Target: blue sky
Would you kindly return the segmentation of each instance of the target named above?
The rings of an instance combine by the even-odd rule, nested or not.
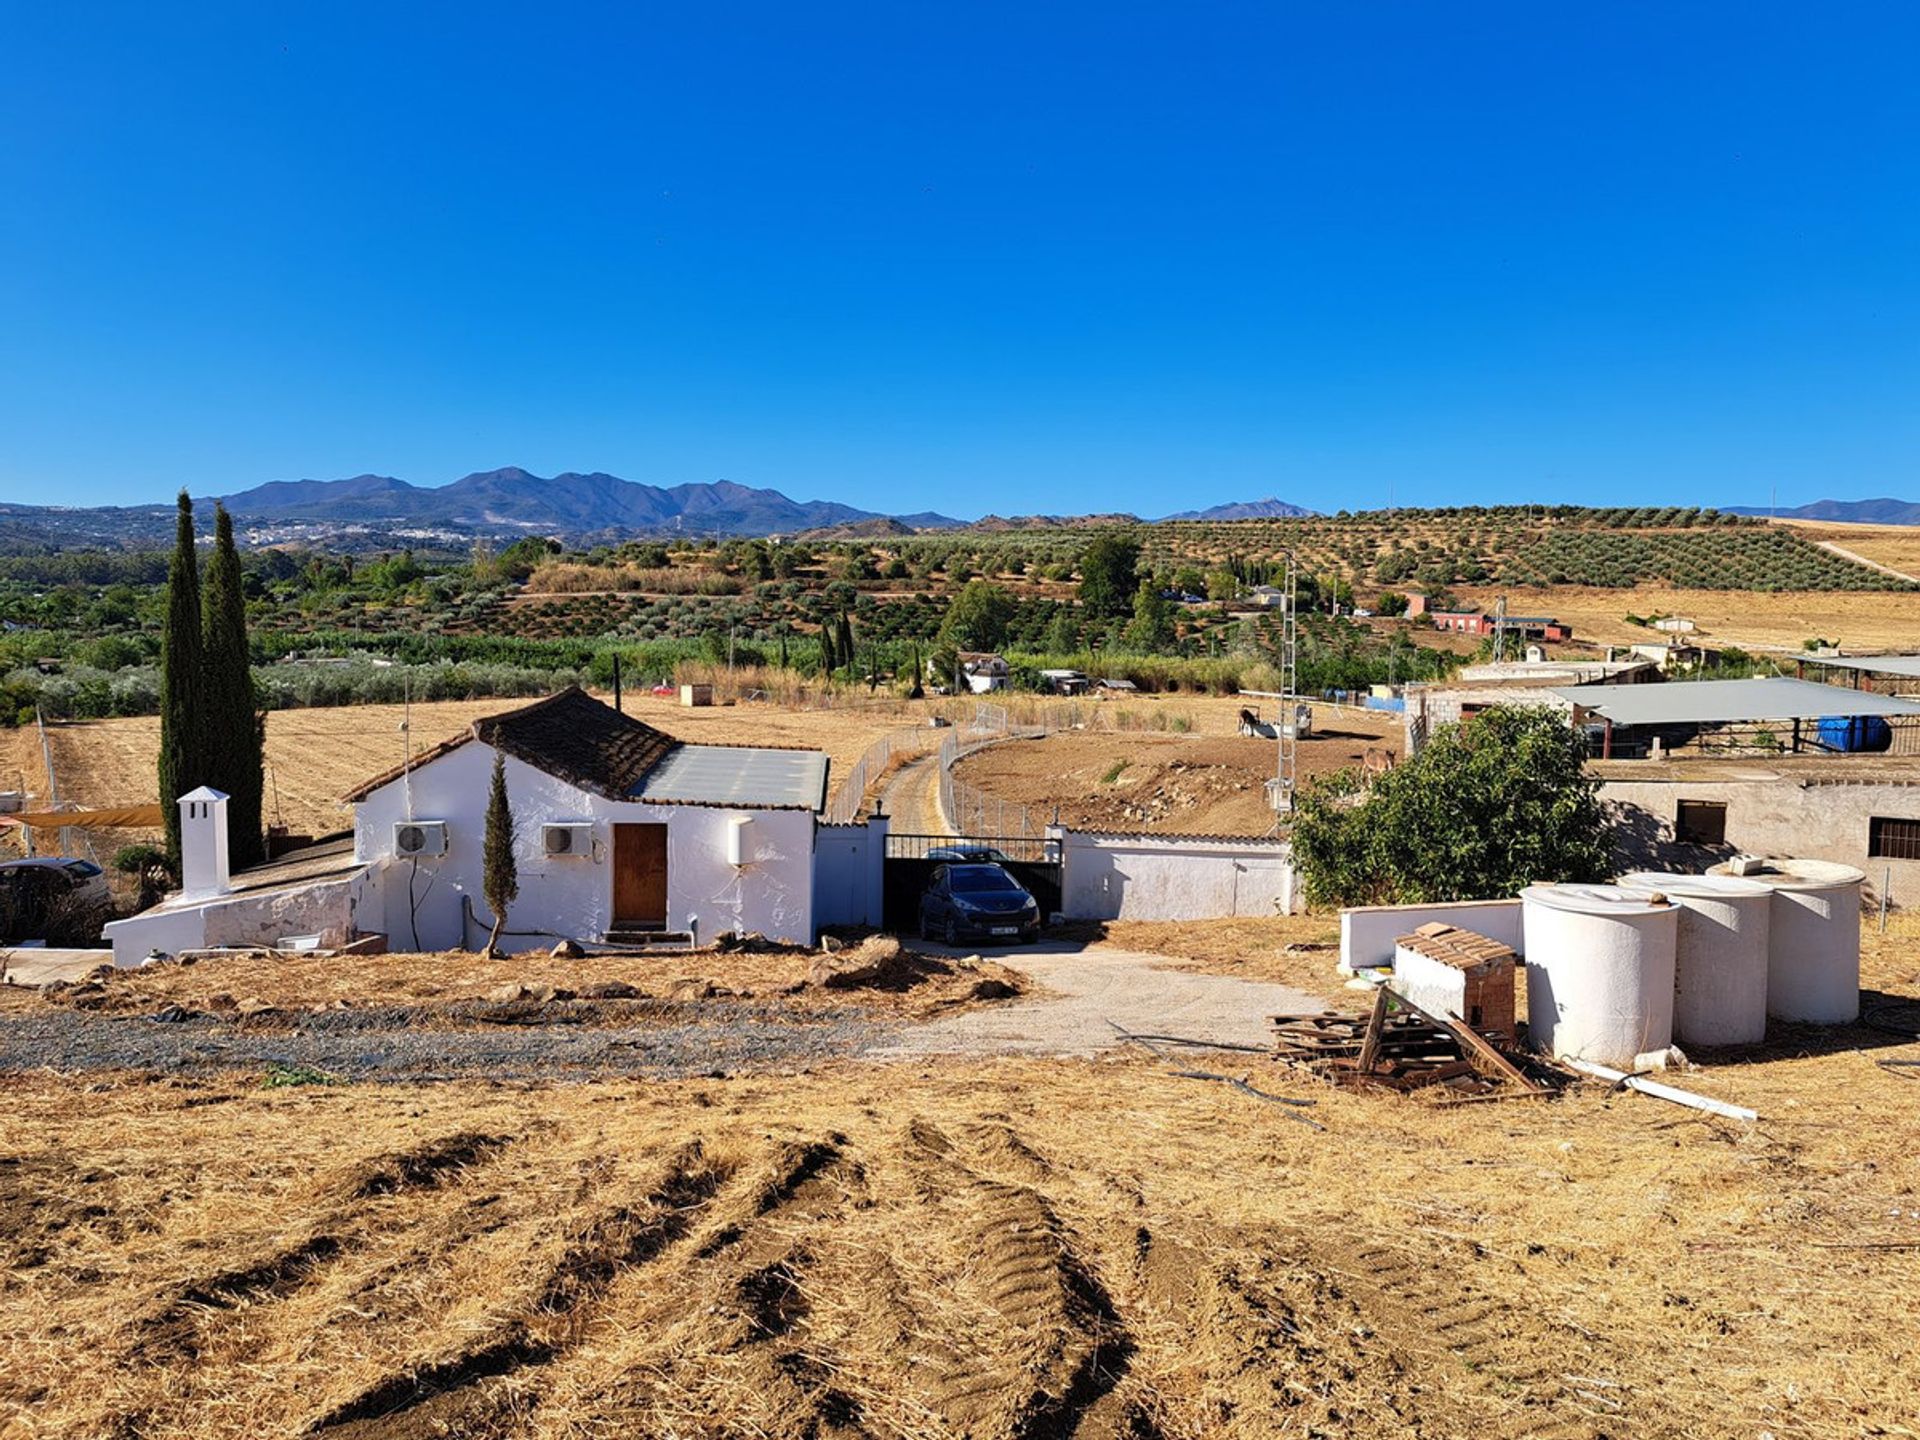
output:
[[[1746,3],[1039,5],[298,5],[14,6],[0,53],[0,500],[103,504],[371,471],[436,484],[478,468],[601,469],[661,485],[723,478],[898,512],[1165,511],[1272,494],[1320,508],[1560,499],[1760,504],[1890,494],[1920,499],[1920,147],[1920,6]]]

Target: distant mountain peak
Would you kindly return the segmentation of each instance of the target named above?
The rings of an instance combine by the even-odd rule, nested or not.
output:
[[[1216,521],[1307,517],[1315,513],[1309,509],[1271,497],[1258,500],[1222,503],[1205,509],[1182,512],[1165,516],[1165,520],[1182,521]]]

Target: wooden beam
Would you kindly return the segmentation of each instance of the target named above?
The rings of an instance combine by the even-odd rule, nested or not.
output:
[[[1389,999],[1387,986],[1381,985],[1376,988],[1373,1007],[1367,1023],[1359,1054],[1359,1069],[1361,1073],[1372,1073],[1378,1057],[1381,1037],[1387,1014]]]

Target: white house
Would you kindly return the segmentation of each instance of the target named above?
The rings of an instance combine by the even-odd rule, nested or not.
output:
[[[814,936],[815,819],[826,798],[828,758],[818,750],[684,744],[574,687],[533,704],[474,722],[470,729],[353,790],[354,833],[232,877],[220,873],[109,929],[118,965],[138,963],[150,950],[278,941],[299,933],[336,946],[364,933],[384,933],[392,950],[435,951],[483,944],[494,920],[483,896],[483,839],[492,765],[501,755],[514,819],[518,897],[508,913],[503,949],[549,947],[556,940],[635,940],[668,931],[710,937],[739,930],[810,944]],[[184,796],[183,866],[195,881],[214,863],[197,857],[216,842],[211,819],[197,829]],[[293,872],[323,863],[324,873],[302,881]],[[248,895],[246,924],[228,913]],[[298,921],[274,933],[276,912]]]
[[[1010,682],[1010,667],[1004,657],[993,652],[957,652],[955,663],[958,681],[971,693],[983,694],[1006,688]],[[928,678],[936,683],[954,683],[956,676],[939,673],[931,656],[927,663]]]

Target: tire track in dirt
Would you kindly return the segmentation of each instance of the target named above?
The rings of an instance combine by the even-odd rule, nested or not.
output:
[[[1034,1186],[992,1176],[990,1170],[1008,1165],[1038,1180],[1051,1170],[1005,1123],[984,1122],[965,1131],[959,1142],[937,1127],[917,1118],[907,1126],[906,1151],[924,1186],[961,1208],[968,1246],[980,1259],[963,1282],[980,1309],[992,1317],[991,1343],[969,1343],[963,1336],[948,1340],[945,1354],[936,1358],[929,1393],[932,1406],[953,1429],[968,1436],[1028,1440],[1096,1434],[1150,1436],[1157,1433],[1143,1411],[1131,1410],[1113,1393],[1128,1371],[1135,1345],[1110,1296],[1078,1251],[1050,1204]]]
[[[201,1348],[203,1330],[222,1314],[290,1297],[316,1276],[327,1264],[370,1243],[377,1220],[375,1202],[384,1197],[442,1189],[459,1181],[470,1168],[499,1154],[513,1141],[511,1136],[461,1131],[358,1164],[329,1188],[340,1197],[333,1213],[315,1222],[299,1239],[263,1245],[248,1257],[180,1282],[131,1323],[132,1360],[147,1367],[194,1360]]]
[[[325,1411],[305,1427],[303,1434],[347,1437],[508,1434],[535,1402],[529,1390],[501,1384],[529,1368],[547,1365],[576,1345],[594,1320],[596,1304],[625,1272],[648,1265],[692,1230],[698,1212],[720,1188],[731,1172],[709,1161],[697,1139],[670,1158],[663,1178],[636,1202],[603,1206],[576,1223],[517,1318],[449,1353],[428,1356],[380,1378]]]
[[[1432,1363],[1452,1360],[1482,1394],[1486,1412],[1478,1431],[1499,1440],[1596,1440],[1626,1430],[1638,1434],[1677,1433],[1649,1415],[1630,1422],[1618,1413],[1620,1404],[1591,1387],[1579,1392],[1560,1373],[1573,1365],[1562,1357],[1580,1355],[1577,1369],[1605,1370],[1604,1343],[1541,1318],[1538,1306],[1517,1303],[1512,1293],[1495,1293],[1477,1284],[1469,1273],[1479,1257],[1471,1253],[1424,1258],[1385,1241],[1364,1241],[1344,1252],[1325,1257],[1329,1267],[1346,1276],[1369,1318],[1408,1352]]]
[[[669,1304],[656,1343],[614,1373],[583,1374],[576,1402],[603,1424],[610,1415],[626,1433],[653,1433],[664,1414],[696,1433],[747,1433],[847,1439],[875,1435],[857,1398],[843,1386],[836,1361],[816,1351],[811,1330],[815,1245],[832,1242],[851,1209],[869,1205],[864,1168],[847,1154],[845,1137],[834,1134],[818,1140],[779,1142],[716,1201],[707,1222],[689,1240],[676,1273],[662,1276],[650,1300]],[[892,1302],[885,1272],[871,1271],[872,1305],[883,1313]],[[649,1328],[644,1317],[629,1314],[626,1321],[642,1331]]]

